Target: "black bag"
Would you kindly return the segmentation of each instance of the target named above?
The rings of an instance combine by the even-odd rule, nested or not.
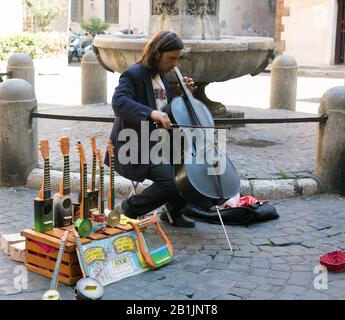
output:
[[[268,203],[261,204],[257,204],[250,204],[252,205],[238,207],[221,209],[219,210],[224,224],[233,225],[248,225],[254,223],[280,218],[274,206]],[[219,216],[216,210],[206,210],[197,208],[189,204],[181,210],[181,213],[191,218],[207,222],[212,223],[220,224]]]

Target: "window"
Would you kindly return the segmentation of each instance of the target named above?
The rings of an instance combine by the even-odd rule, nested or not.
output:
[[[119,22],[119,0],[105,0],[105,22],[107,22],[113,24],[118,24]]]
[[[71,0],[71,21],[74,22],[80,22],[83,18],[83,4],[84,0]]]

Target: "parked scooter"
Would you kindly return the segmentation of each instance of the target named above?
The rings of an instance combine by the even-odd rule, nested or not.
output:
[[[71,63],[75,57],[80,62],[83,56],[87,51],[92,50],[92,39],[85,37],[82,38],[81,36],[77,34],[72,32],[70,35],[69,44],[68,59],[68,63]]]

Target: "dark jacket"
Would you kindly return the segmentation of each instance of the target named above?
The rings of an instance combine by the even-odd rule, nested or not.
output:
[[[112,100],[112,105],[115,115],[115,119],[110,138],[114,146],[115,160],[115,169],[118,173],[126,178],[136,181],[141,181],[145,180],[149,168],[149,164],[141,164],[141,121],[150,121],[150,127],[149,134],[156,128],[153,123],[153,121],[149,118],[150,114],[153,110],[157,110],[156,103],[151,80],[152,75],[149,70],[139,63],[132,66],[125,70],[121,75],[119,80],[119,84],[116,88]],[[138,136],[138,146],[139,164],[121,164],[118,159],[117,152],[122,145],[127,142],[118,141],[118,136],[121,130],[126,128],[135,130]],[[167,80],[164,76],[161,76],[163,82],[166,89],[168,104],[172,99],[172,93]],[[151,143],[147,150],[151,150],[154,143]],[[105,162],[108,166],[108,160],[106,156]]]

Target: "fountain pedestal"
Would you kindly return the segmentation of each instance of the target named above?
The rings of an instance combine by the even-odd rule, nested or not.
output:
[[[210,83],[197,83],[198,89],[194,92],[193,96],[197,99],[201,101],[207,106],[214,118],[244,118],[244,112],[236,112],[229,110],[227,110],[225,106],[222,103],[210,100],[206,95],[205,90],[206,86]],[[242,124],[237,124],[235,125],[233,124],[229,127],[243,127],[246,125]]]

